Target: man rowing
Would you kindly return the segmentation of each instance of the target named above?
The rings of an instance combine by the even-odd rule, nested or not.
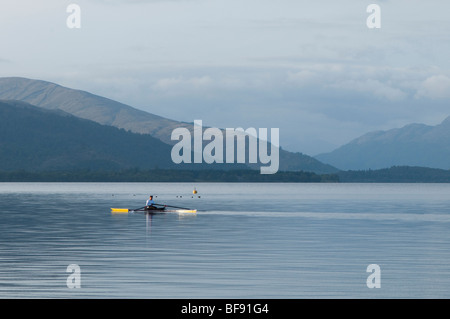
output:
[[[147,209],[151,209],[155,208],[154,206],[155,202],[153,200],[153,196],[150,195],[148,200],[146,202],[146,207]]]
[[[150,195],[148,200],[146,201],[146,205],[144,209],[146,211],[164,211],[165,209],[165,205],[156,204],[153,200],[153,196],[151,195]],[[162,206],[163,207],[158,207],[158,206]]]

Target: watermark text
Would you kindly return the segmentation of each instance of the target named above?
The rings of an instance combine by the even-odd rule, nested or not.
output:
[[[177,164],[184,163],[249,163],[254,164],[258,163],[266,165],[260,167],[261,174],[273,174],[277,172],[279,168],[279,128],[270,128],[270,143],[267,128],[249,128],[245,130],[242,128],[227,128],[223,130],[216,128],[209,128],[203,129],[202,120],[194,120],[193,137],[187,128],[177,128],[172,131],[171,139],[180,141],[173,146],[171,154],[172,161]],[[204,145],[204,141],[209,143]]]

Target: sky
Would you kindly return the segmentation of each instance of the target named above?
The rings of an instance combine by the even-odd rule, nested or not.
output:
[[[164,117],[187,122],[202,120],[205,126],[225,128],[279,128],[281,146],[285,149],[312,155],[330,151],[369,131],[391,129],[411,123],[438,124],[450,114],[450,2],[446,0],[419,1],[415,0],[326,0],[320,1],[282,0],[2,0],[0,7],[0,76],[18,76],[49,81],[65,86],[88,91]],[[370,29],[365,22],[370,15],[366,10],[370,4],[378,4],[381,9],[381,28]],[[72,3],[79,5],[81,28],[68,28],[66,21],[70,14],[65,10]]]

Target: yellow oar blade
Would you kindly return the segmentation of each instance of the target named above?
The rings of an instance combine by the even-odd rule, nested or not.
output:
[[[129,209],[119,208],[111,208],[111,212],[114,213],[128,213],[129,211]]]

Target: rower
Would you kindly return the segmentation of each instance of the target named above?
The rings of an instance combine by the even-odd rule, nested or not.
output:
[[[147,208],[154,207],[153,205],[156,203],[153,201],[153,196],[150,195],[149,198],[146,203]]]

